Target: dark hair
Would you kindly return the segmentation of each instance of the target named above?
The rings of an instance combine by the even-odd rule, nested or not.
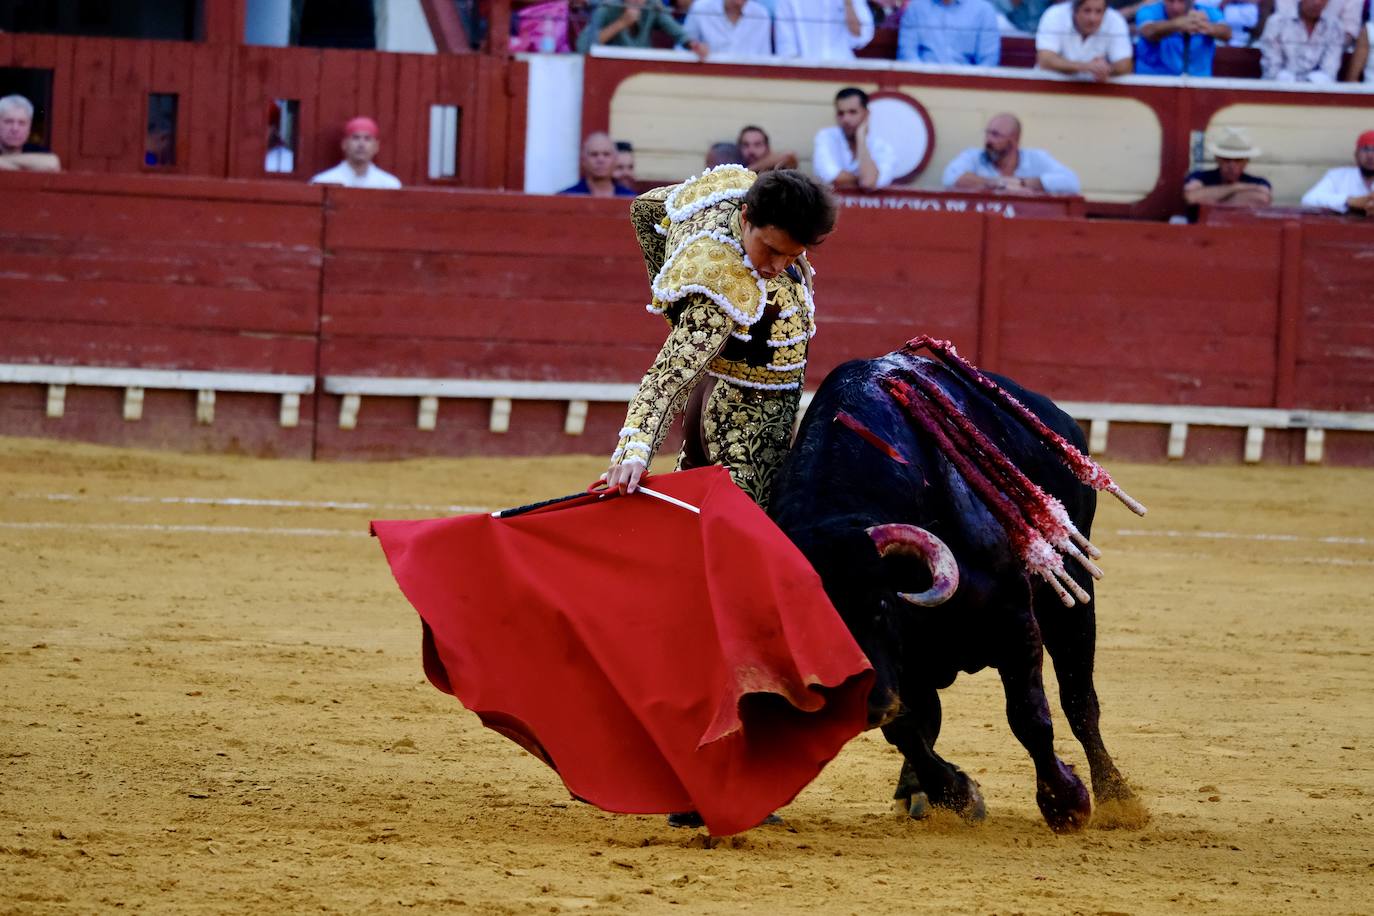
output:
[[[837,92],[834,102],[838,103],[845,98],[854,97],[858,98],[863,108],[867,109],[869,104],[869,97],[866,92],[856,87],[851,86],[843,88]]]
[[[745,134],[752,131],[760,133],[763,136],[765,144],[771,147],[771,140],[768,134],[762,127],[755,125],[747,125],[740,130],[737,139],[737,144],[741,145]]]
[[[706,158],[707,168],[713,168],[726,164],[733,164],[744,165],[743,156],[738,145],[727,141],[722,141],[713,144],[709,149]]]
[[[618,140],[615,143],[615,147],[618,152],[633,152],[634,150],[632,143],[630,141]]]
[[[757,227],[773,227],[783,230],[802,246],[811,246],[834,229],[838,213],[835,201],[830,192],[813,178],[797,170],[776,170],[763,173],[753,184],[743,199],[746,206],[748,221]]]

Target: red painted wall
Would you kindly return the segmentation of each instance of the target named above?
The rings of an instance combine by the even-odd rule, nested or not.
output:
[[[276,48],[197,43],[0,33],[0,67],[39,68],[53,72],[49,144],[69,171],[124,173],[142,172],[148,93],[178,94],[177,167],[166,170],[187,175],[269,180],[298,184],[339,162],[342,124],[357,113],[374,116],[382,131],[378,165],[410,185],[428,184],[429,107],[438,103],[462,108],[458,177],[451,184],[492,188],[523,187],[524,63],[478,55],[418,55],[304,48]],[[267,148],[268,106],[277,98],[300,101],[299,138],[294,175],[268,176],[262,171]]]
[[[626,219],[626,202],[467,191],[365,192],[282,184],[134,176],[0,175],[0,194],[25,218],[0,225],[0,362],[375,376],[634,382],[664,337],[663,321],[644,312],[647,276]],[[1361,222],[1196,227],[1071,219],[1008,219],[990,215],[854,209],[845,211],[839,231],[816,252],[820,330],[814,342],[810,383],[845,359],[881,354],[919,333],[948,337],[973,359],[1060,399],[1374,411],[1374,288],[1368,283],[1374,228]],[[177,405],[173,420],[156,420],[152,398],[139,425],[120,420],[117,392],[72,391],[66,418],[47,419],[39,386],[0,385],[0,434],[62,436],[190,448],[369,457],[417,454],[605,452],[624,410],[594,404],[584,437],[564,436],[561,404],[516,402],[509,434],[487,432],[488,402],[442,401],[436,431],[416,430],[416,399],[364,398],[357,430],[339,430],[337,396],[303,399],[301,428],[280,430],[275,396],[225,398],[212,428],[192,425],[193,392],[157,396]]]

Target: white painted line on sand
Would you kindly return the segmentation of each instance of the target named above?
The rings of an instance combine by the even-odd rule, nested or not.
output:
[[[233,526],[141,524],[41,522],[0,522],[0,529],[39,530],[83,530],[87,531],[228,534],[240,535],[247,534],[280,535],[303,537],[369,537],[368,531],[337,529],[307,528],[285,528]]]
[[[224,507],[255,507],[278,508],[329,509],[360,511],[383,510],[431,511],[463,514],[476,514],[489,512],[491,507],[445,504],[373,503],[361,501],[303,500],[233,497],[193,497],[113,496],[105,497],[66,493],[21,493],[4,497],[9,499],[60,502],[77,502],[106,501],[131,504],[198,505]]]
[[[1299,543],[1303,542],[1363,546],[1374,544],[1374,539],[1355,536],[1309,536],[1275,533],[1208,531],[1148,530],[1142,529],[1118,529],[1115,533],[1120,536],[1129,537],[1152,537],[1186,539],[1258,541],[1287,542]]]

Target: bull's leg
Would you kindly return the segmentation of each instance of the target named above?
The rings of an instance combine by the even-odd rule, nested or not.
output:
[[[941,726],[941,709],[938,691],[932,687],[913,691],[902,691],[906,712],[882,728],[885,738],[901,752],[904,758],[894,797],[906,806],[909,816],[918,819],[926,817],[928,805],[950,809],[971,822],[981,822],[986,816],[986,807],[977,784],[959,768],[940,757],[933,748]]]
[[[999,669],[1006,698],[1008,720],[1013,732],[1029,753],[1035,766],[1037,779],[1037,803],[1050,828],[1058,833],[1076,831],[1085,826],[1091,814],[1091,802],[1086,789],[1071,767],[1057,758],[1053,746],[1053,727],[1042,679],[1042,649],[1039,630],[1028,608],[1025,612],[1025,629],[1015,631],[1019,637],[1006,647]]]
[[[1060,702],[1072,731],[1084,750],[1090,769],[1093,793],[1097,802],[1134,799],[1134,795],[1106,749],[1100,731],[1100,707],[1093,680],[1095,648],[1095,602],[1063,609],[1045,589],[1045,594],[1037,596],[1037,606],[1051,609],[1040,622],[1045,645],[1051,657],[1059,683]],[[1092,579],[1084,574],[1079,583],[1092,595]]]

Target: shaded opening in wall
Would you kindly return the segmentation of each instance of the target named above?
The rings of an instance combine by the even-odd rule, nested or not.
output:
[[[300,101],[293,99],[276,99],[269,105],[267,131],[267,148],[264,171],[270,174],[291,174],[295,172],[298,143]]]
[[[459,145],[462,111],[458,105],[431,105],[430,110],[429,154],[428,177],[432,180],[452,180],[458,178],[459,158]]]
[[[144,167],[159,169],[175,167],[177,160],[176,140],[177,130],[178,95],[174,93],[149,93],[147,108],[147,122],[143,163]]]

